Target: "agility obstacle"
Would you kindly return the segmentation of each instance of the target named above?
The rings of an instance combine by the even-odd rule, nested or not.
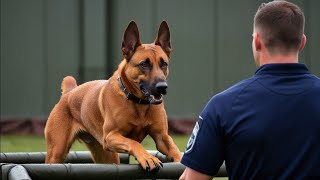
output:
[[[68,155],[64,164],[44,164],[46,154],[45,152],[1,153],[0,156],[0,168],[1,166],[0,176],[2,180],[35,180],[42,179],[51,180],[78,179],[82,180],[87,179],[115,179],[119,180],[138,179],[178,179],[184,170],[185,168],[182,164],[174,162],[169,158],[157,151],[147,151],[163,162],[163,166],[160,170],[152,172],[147,172],[138,164],[130,164],[130,154],[120,153],[120,160],[121,164],[93,164],[90,153],[87,151],[70,152]],[[220,169],[216,177],[227,177],[227,173],[224,164]]]
[[[45,162],[46,152],[18,152],[16,153],[1,153],[0,155],[1,163],[7,163],[24,164],[43,163]],[[67,156],[67,157],[64,163],[93,163],[90,152],[88,151],[71,151]],[[158,151],[152,150],[148,150],[147,152],[156,157],[162,162],[172,162],[172,160],[164,155]],[[130,156],[129,154],[123,153],[119,153],[120,159],[120,163],[123,164],[129,164]]]

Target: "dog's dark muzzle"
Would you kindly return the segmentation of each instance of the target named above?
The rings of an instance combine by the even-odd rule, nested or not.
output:
[[[168,86],[166,82],[164,81],[161,81],[157,83],[156,84],[155,86],[157,91],[159,94],[166,95],[167,94],[167,90]]]
[[[160,80],[148,86],[149,85],[143,82],[140,83],[140,87],[141,91],[146,98],[147,98],[149,102],[150,100],[150,104],[161,104],[163,100],[162,97],[162,96],[167,94],[167,90],[168,86],[166,81],[164,80]]]

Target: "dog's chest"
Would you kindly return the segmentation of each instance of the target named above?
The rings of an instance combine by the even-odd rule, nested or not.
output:
[[[152,124],[149,119],[143,118],[138,118],[136,119],[132,119],[132,120],[128,126],[127,132],[125,136],[128,138],[133,139],[139,142],[143,142],[142,141],[146,136],[148,133],[148,129],[149,129],[151,124]]]
[[[163,114],[158,111],[157,112],[157,107],[147,106],[136,106],[136,107],[129,110],[125,113],[129,113],[125,116],[127,117],[127,123],[126,123],[124,136],[128,138],[133,139],[139,142],[143,142],[141,141],[148,135],[150,127],[151,127],[160,119],[157,119],[163,116]]]

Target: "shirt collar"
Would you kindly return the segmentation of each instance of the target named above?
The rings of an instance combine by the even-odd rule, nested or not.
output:
[[[272,64],[267,64],[263,65],[256,70],[255,75],[275,74],[308,74],[310,73],[306,65],[302,63],[276,63]]]

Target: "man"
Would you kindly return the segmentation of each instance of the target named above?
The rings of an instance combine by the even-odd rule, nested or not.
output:
[[[212,98],[208,103],[200,115],[181,162],[185,165],[186,169],[180,179],[185,180],[194,180],[211,179],[218,171],[224,160],[230,180],[240,180],[289,179],[299,180],[320,179],[320,79],[310,73],[305,65],[298,63],[298,54],[304,48],[306,41],[304,33],[304,16],[300,8],[293,4],[285,1],[272,1],[259,7],[254,18],[254,28],[252,45],[255,62],[259,68],[252,77],[240,82]]]

